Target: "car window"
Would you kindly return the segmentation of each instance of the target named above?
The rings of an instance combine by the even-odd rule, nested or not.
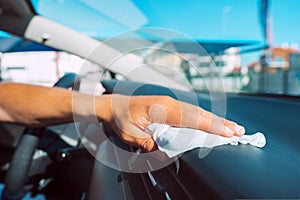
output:
[[[297,37],[274,28],[275,26],[285,27],[294,30],[296,26],[288,27],[287,23],[283,23],[280,18],[284,17],[291,22],[295,21],[297,3],[290,0],[285,2],[284,7],[290,10],[289,15],[282,14],[282,4],[278,1],[241,1],[234,2],[230,1],[174,1],[170,2],[160,1],[144,1],[130,0],[109,2],[105,1],[99,2],[86,0],[82,1],[69,1],[31,0],[37,13],[99,40],[104,41],[121,33],[138,28],[156,27],[182,33],[205,49],[207,53],[201,54],[193,51],[187,40],[182,42],[187,46],[183,47],[171,42],[178,53],[171,55],[162,50],[149,53],[146,49],[134,52],[143,58],[144,62],[157,71],[168,76],[182,84],[189,84],[196,90],[207,90],[207,80],[214,81],[221,81],[225,91],[230,92],[268,93],[300,96],[300,52],[298,48]],[[165,48],[170,42],[158,37],[143,34],[138,36],[149,43],[149,48]],[[172,66],[172,70],[168,70],[164,65]],[[119,45],[115,45],[114,48],[124,48]],[[127,16],[123,13],[132,13]],[[160,62],[160,65],[152,64]],[[277,33],[280,37],[276,38]]]

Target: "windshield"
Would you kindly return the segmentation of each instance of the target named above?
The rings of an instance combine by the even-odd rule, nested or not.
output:
[[[150,47],[165,49],[170,45],[176,49],[176,54],[168,54],[165,50],[157,51],[149,51],[149,48],[131,52],[143,57],[144,63],[150,63],[150,67],[177,80],[179,76],[185,79],[181,84],[189,84],[196,90],[207,90],[206,77],[213,81],[216,77],[222,81],[224,89],[228,92],[241,92],[283,94],[300,96],[300,52],[298,48],[300,28],[296,26],[300,1],[290,0],[283,1],[277,0],[258,0],[232,1],[228,0],[220,1],[215,0],[209,1],[204,0],[194,1],[162,1],[156,0],[150,1],[128,0],[99,1],[89,0],[42,0],[31,0],[37,13],[99,40],[104,41],[116,36],[127,41],[141,39],[149,43]],[[172,39],[166,42],[165,37],[154,34],[142,34],[138,31],[130,35],[130,40],[124,32],[148,27],[154,27],[176,32]],[[116,45],[111,39],[108,43],[117,49],[128,48],[129,42]],[[200,53],[192,48],[191,43],[196,43],[205,49],[205,53]],[[160,65],[151,65],[158,61],[174,68],[170,71]]]

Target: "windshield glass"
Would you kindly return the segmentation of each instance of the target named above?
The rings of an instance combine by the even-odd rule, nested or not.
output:
[[[162,1],[156,0],[150,1],[128,0],[99,1],[89,0],[32,0],[35,9],[38,14],[54,20],[80,32],[102,41],[123,33],[137,28],[156,27],[171,30],[186,36],[187,40],[180,39],[180,46],[172,40],[171,44],[181,56],[171,56],[164,51],[151,51],[143,50],[132,52],[143,57],[144,63],[151,63],[159,61],[172,66],[175,70],[170,72],[157,65],[148,65],[161,73],[166,74],[174,79],[182,75],[195,89],[206,90],[205,77],[213,80],[216,76],[220,76],[225,90],[229,92],[242,92],[283,94],[300,96],[300,52],[298,48],[300,28],[296,26],[300,1],[287,0],[283,2],[279,0],[258,0],[232,1],[228,0],[220,1],[215,0],[209,1],[204,0],[194,1]],[[170,41],[165,42],[164,37],[159,37],[143,33],[142,38],[149,43],[151,47],[160,48],[170,45]],[[200,54],[192,49],[191,40],[196,42],[206,50],[206,54]],[[122,45],[115,45],[114,48],[123,48]]]

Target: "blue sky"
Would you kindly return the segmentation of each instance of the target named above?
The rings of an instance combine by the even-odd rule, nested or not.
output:
[[[286,41],[287,42],[291,44],[292,43],[298,43],[300,46],[300,28],[299,24],[300,14],[300,1],[298,0],[272,0],[271,5],[271,13],[273,16],[273,26],[274,42],[275,44],[279,44]]]
[[[214,40],[218,39],[231,40],[263,40],[258,14],[260,0],[100,0],[31,0],[35,4],[36,9],[39,13],[87,34],[99,37],[109,37],[137,27],[160,27],[174,30],[196,39],[210,39]],[[299,24],[300,14],[300,0],[269,0],[272,23],[272,31],[273,45],[278,46],[285,42],[291,44],[296,43],[300,45],[300,28]]]
[[[134,0],[134,2],[148,14],[151,15],[151,11],[154,10],[159,14],[164,12],[168,12],[167,17],[163,16],[161,20],[159,15],[154,17],[155,22],[150,22],[149,26],[153,25],[166,26],[176,29],[193,37],[207,38],[250,39],[262,39],[262,35],[259,23],[259,0],[212,0],[184,1],[180,0],[166,1],[159,1],[147,0],[147,4],[140,0]],[[284,42],[293,43],[300,43],[300,28],[299,24],[300,14],[300,0],[269,0],[270,6],[270,18],[272,22],[272,36],[274,45],[279,45]]]
[[[133,1],[148,15],[154,16],[147,26],[158,26],[170,28],[185,33],[191,37],[196,38],[227,38],[250,39],[258,39],[260,36],[257,19],[257,8],[256,1],[250,0],[237,1],[227,0],[212,0],[208,1],[204,0],[196,1],[184,1],[180,0],[166,1],[155,1],[147,0],[148,4],[142,3],[142,1],[137,0]],[[240,16],[242,12],[244,16]],[[247,21],[247,23],[241,22],[243,21]],[[155,15],[153,12],[154,9]]]
[[[124,31],[129,30],[134,27],[160,27],[172,29],[183,33],[190,37],[200,39],[239,39],[262,40],[262,36],[260,28],[258,15],[259,7],[259,0],[131,0],[103,0],[99,1],[95,0],[79,0],[75,1],[65,0],[33,0],[40,13],[48,16],[65,24],[92,35],[109,37]],[[293,43],[300,43],[300,26],[298,26],[300,2],[299,0],[270,0],[270,9],[272,21],[273,34],[273,44],[277,46],[284,42]],[[94,5],[95,9],[88,5]]]

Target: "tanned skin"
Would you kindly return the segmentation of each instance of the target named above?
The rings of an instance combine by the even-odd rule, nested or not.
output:
[[[141,148],[148,152],[156,150],[156,146],[154,141],[150,135],[145,132],[146,127],[150,124],[155,122],[168,124],[172,126],[193,128],[210,132],[213,134],[218,134],[226,137],[241,136],[245,133],[245,129],[236,123],[217,116],[199,107],[186,103],[178,101],[170,97],[164,96],[138,96],[108,95],[94,96],[60,88],[51,88],[26,84],[14,83],[0,83],[0,121],[19,124],[32,127],[40,127],[68,123],[73,122],[75,117],[84,121],[88,121],[92,118],[96,119],[100,122],[107,123],[114,129],[116,133],[124,142]]]

